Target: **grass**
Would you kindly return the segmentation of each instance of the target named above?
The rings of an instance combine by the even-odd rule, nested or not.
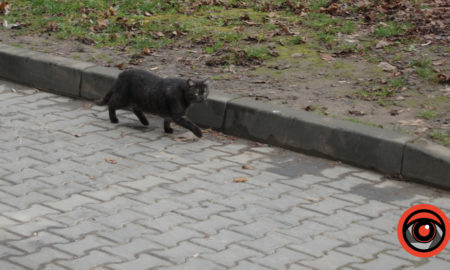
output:
[[[348,117],[343,120],[349,121],[355,123],[362,124],[368,126],[380,128],[384,128],[381,125],[365,121],[362,121],[359,119],[351,117]]]
[[[433,139],[438,141],[444,145],[445,146],[450,146],[450,133],[443,131],[436,131],[436,130],[432,132],[431,137]]]
[[[418,75],[424,79],[431,82],[435,82],[436,80],[436,73],[433,69],[431,64],[431,60],[430,60],[426,58],[423,58],[419,59],[415,59],[410,62],[409,66],[413,68]]]
[[[436,118],[438,116],[438,112],[437,112],[433,110],[423,110],[425,111],[421,111],[418,115],[418,116],[423,118],[429,120]]]
[[[406,23],[407,24],[402,24],[394,22],[389,22],[385,24],[378,26],[375,31],[375,35],[378,37],[383,38],[388,38],[400,35],[405,33],[413,27],[412,24]]]

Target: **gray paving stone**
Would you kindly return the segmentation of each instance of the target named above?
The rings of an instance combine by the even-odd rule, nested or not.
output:
[[[337,269],[348,264],[358,262],[362,262],[362,260],[360,259],[337,252],[333,251],[329,251],[326,255],[314,260],[305,260],[301,261],[301,264],[305,265],[310,266],[317,269]],[[377,268],[380,269],[385,269],[383,268]]]
[[[320,235],[310,240],[301,243],[297,243],[293,242],[293,243],[289,245],[289,248],[300,251],[307,254],[317,257],[321,257],[325,255],[330,251],[341,245],[345,244],[345,242],[341,241],[331,238]]]
[[[209,235],[199,238],[194,238],[189,241],[218,251],[226,249],[231,244],[239,242],[244,243],[243,241],[252,239],[251,237],[243,234],[231,231],[227,229],[225,229],[214,235]]]
[[[53,245],[58,244],[68,243],[70,241],[54,234],[46,232],[40,232],[28,237],[20,240],[14,241],[9,241],[8,244],[17,248],[25,251],[29,253],[33,253],[40,249],[44,247]]]
[[[116,257],[100,251],[95,250],[88,254],[90,255],[85,256],[72,260],[61,261],[57,261],[57,263],[72,269],[98,269],[105,265],[112,263],[120,262],[120,259]]]
[[[214,251],[208,248],[202,247],[192,243],[186,241],[181,243],[177,246],[172,248],[160,250],[151,251],[150,253],[159,256],[157,257],[162,257],[176,264],[180,264],[186,262],[187,260],[208,254],[214,253]]]
[[[237,270],[266,270],[271,269],[266,267],[265,267],[258,264],[247,261],[242,261],[236,266],[228,269]]]
[[[274,253],[268,256],[257,258],[251,258],[250,261],[275,269],[286,269],[291,264],[311,258],[311,257],[307,255],[290,249],[284,248],[280,248]]]
[[[38,217],[33,220],[29,222],[20,224],[21,225],[11,226],[7,227],[8,230],[15,233],[19,234],[23,236],[31,236],[33,233],[45,230],[46,231],[50,229],[59,228],[65,227],[64,226],[64,225],[60,223],[47,219],[49,218],[42,217]]]
[[[214,254],[205,254],[201,256],[204,258],[213,261],[219,264],[224,266],[231,267],[238,264],[242,260],[257,257],[263,256],[263,254],[250,249],[246,248],[236,245],[231,245],[226,249],[221,251]]]
[[[55,247],[66,252],[70,254],[73,254],[77,256],[81,256],[86,255],[92,250],[94,250],[100,247],[112,246],[115,244],[114,243],[103,238],[99,237],[95,235],[89,235],[84,238],[80,240],[66,244],[58,244],[53,246]]]
[[[127,260],[134,260],[138,258],[139,254],[152,251],[166,249],[162,246],[148,240],[140,238],[137,239],[134,239],[127,243],[115,246],[102,248],[102,250],[115,255],[119,257],[125,258]]]
[[[46,214],[58,213],[57,211],[49,208],[42,205],[37,204],[33,204],[30,208],[18,211],[2,213],[2,214],[11,218],[22,222],[26,222],[30,221],[35,218],[38,217],[48,215]]]
[[[201,232],[206,233],[211,235],[215,234],[224,229],[226,229],[230,227],[231,226],[239,225],[243,225],[243,223],[238,221],[227,218],[217,215],[212,215],[206,220],[198,222],[194,222],[181,225],[185,227]]]
[[[163,266],[167,266],[171,265],[171,263],[165,260],[146,254],[142,254],[135,260],[125,262],[121,264],[109,264],[108,267],[113,269],[122,270],[131,270],[129,269],[138,270],[145,270],[154,268],[158,268]]]
[[[46,205],[54,209],[56,209],[65,212],[71,211],[76,208],[86,204],[92,204],[98,202],[98,200],[96,200],[77,194],[76,194],[66,199],[53,202],[48,202],[44,204]]]
[[[298,243],[299,241],[298,239],[276,232],[269,232],[263,237],[248,241],[241,241],[241,245],[249,247],[255,250],[257,250],[269,255],[275,253],[276,250],[287,245],[292,244]]]
[[[180,270],[205,269],[218,270],[225,269],[227,268],[218,265],[212,262],[199,258],[195,258],[187,261],[186,263],[174,266],[166,267],[160,269]]]
[[[19,266],[15,264],[8,262],[9,261],[0,260],[0,267],[1,269],[16,270],[22,270],[27,269],[27,268]]]
[[[45,247],[35,253],[32,253],[28,255],[20,257],[12,257],[8,259],[12,261],[30,268],[31,269],[39,269],[44,265],[49,263],[55,260],[62,259],[71,259],[72,256],[54,249],[52,248]]]
[[[389,269],[404,268],[408,266],[412,266],[413,264],[412,263],[402,259],[387,255],[383,254],[379,254],[376,258],[372,260],[365,263],[356,264],[352,264],[351,267],[353,267],[357,269],[369,269],[367,270],[376,269]]]
[[[167,247],[173,247],[179,244],[180,242],[188,240],[192,238],[200,237],[204,237],[206,235],[184,228],[180,227],[176,227],[171,230],[158,235],[146,236],[148,239],[152,241]]]

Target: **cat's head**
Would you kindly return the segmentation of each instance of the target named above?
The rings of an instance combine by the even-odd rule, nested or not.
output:
[[[209,93],[209,87],[208,89],[209,79],[201,80],[196,80],[188,79],[186,82],[187,88],[185,94],[186,99],[190,102],[193,103],[199,103],[205,101]]]

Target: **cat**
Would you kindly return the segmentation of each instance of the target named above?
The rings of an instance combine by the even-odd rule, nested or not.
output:
[[[174,78],[169,78],[165,79],[144,70],[133,69],[121,72],[111,89],[106,93],[104,97],[96,102],[97,105],[102,106],[107,105],[109,109],[109,118],[112,123],[119,123],[116,114],[116,109],[130,108],[144,126],[150,124],[144,114],[144,112],[158,115],[164,118],[164,132],[173,134],[173,130],[170,126],[171,121],[193,132],[197,137],[202,138],[202,133],[199,127],[187,118],[185,114],[190,104],[204,102],[209,94],[209,79],[203,80],[197,80]]]

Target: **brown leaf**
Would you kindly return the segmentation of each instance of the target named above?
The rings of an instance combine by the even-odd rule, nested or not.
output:
[[[432,63],[434,66],[440,66],[444,65],[447,61],[447,59],[443,59],[435,61]]]
[[[377,49],[384,48],[384,47],[392,45],[394,43],[385,40],[381,40],[376,44],[375,48]]]
[[[80,134],[74,134],[74,137],[78,137],[76,138],[83,136]]]
[[[404,111],[402,110],[394,109],[390,111],[390,115],[392,116],[396,116],[400,114],[400,113]]]
[[[146,55],[151,55],[152,53],[149,48],[145,47],[142,51],[141,54]]]
[[[115,65],[115,67],[120,68],[118,69],[122,70],[126,69],[126,64],[122,62],[122,63]]]
[[[365,112],[357,110],[349,110],[349,112],[348,110],[349,114],[357,116],[364,116],[365,114]]]
[[[335,61],[336,59],[332,56],[328,54],[321,54],[321,56],[320,56],[322,60],[329,61]]]
[[[437,79],[439,83],[449,83],[450,81],[450,74],[446,74],[440,73],[441,74],[437,74]]]
[[[253,167],[249,165],[244,165],[243,164],[242,169],[247,170],[254,170],[254,167]]]
[[[397,69],[396,67],[386,62],[379,62],[381,63],[377,66],[379,67],[385,71],[388,72],[396,71]]]
[[[244,183],[248,181],[249,180],[245,177],[237,177],[239,178],[234,178],[233,182],[238,183]]]
[[[108,163],[113,164],[117,164],[117,161],[113,158],[108,157],[104,159],[106,160],[105,161]]]
[[[0,14],[2,15],[4,15],[2,14],[7,15],[11,9],[11,4],[7,3],[9,2],[3,1],[1,2],[0,3]]]
[[[87,103],[83,104],[82,108],[84,109],[88,109],[92,108],[93,104],[91,103]]]
[[[76,40],[86,45],[93,45],[97,43],[93,40],[89,38],[85,37],[78,37]]]
[[[271,56],[276,57],[280,56],[280,55],[277,51],[273,50],[272,49],[269,53]]]
[[[420,119],[417,119],[413,120],[401,120],[397,122],[401,125],[410,126],[417,126],[430,127],[424,120]]]
[[[318,107],[313,105],[309,105],[305,107],[304,110],[307,111],[315,111],[317,108]]]

